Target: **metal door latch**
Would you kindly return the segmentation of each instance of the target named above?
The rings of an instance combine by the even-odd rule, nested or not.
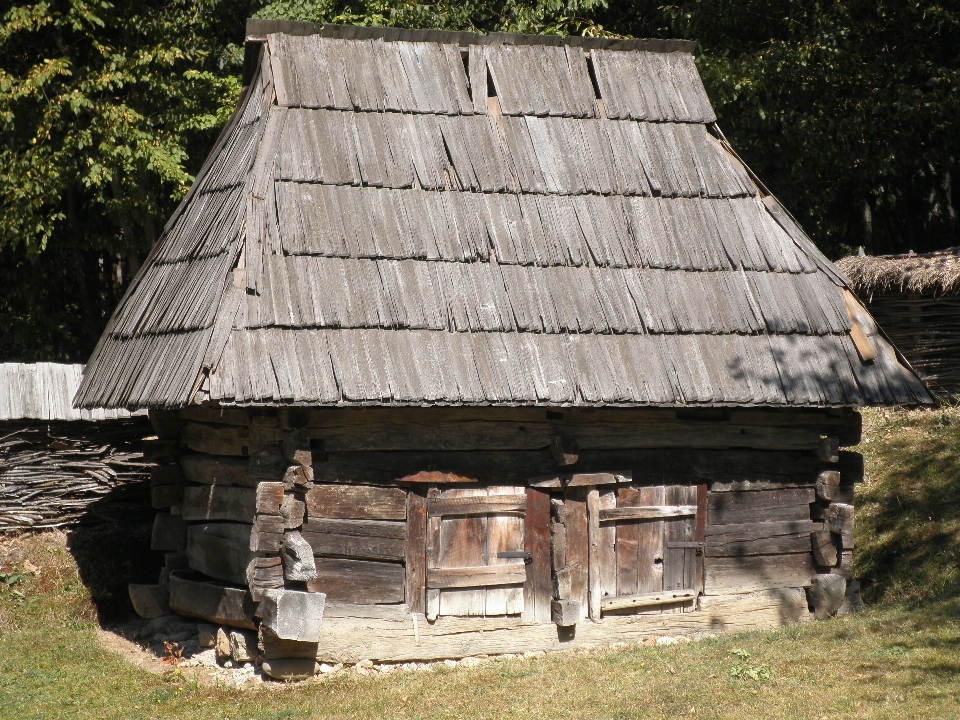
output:
[[[502,551],[497,553],[497,557],[501,559],[506,559],[519,558],[523,559],[525,564],[532,564],[532,553],[525,551]]]
[[[696,550],[696,556],[703,556],[704,546],[704,542],[667,542],[665,546],[669,549],[684,549],[691,548]]]

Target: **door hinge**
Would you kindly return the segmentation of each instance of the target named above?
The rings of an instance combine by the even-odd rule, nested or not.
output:
[[[687,549],[691,548],[696,550],[696,556],[703,556],[704,546],[704,542],[667,542],[665,546],[669,549]]]

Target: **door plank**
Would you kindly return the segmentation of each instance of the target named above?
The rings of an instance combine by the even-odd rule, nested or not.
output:
[[[526,491],[527,499],[527,508],[524,523],[524,549],[531,555],[531,561],[526,567],[527,581],[524,587],[523,603],[524,617],[538,623],[548,623],[551,619],[552,586],[551,579],[550,534],[550,497],[548,493],[529,487]]]
[[[662,519],[644,522],[639,524],[638,550],[636,558],[638,573],[637,593],[661,592],[664,588],[663,581],[664,543],[665,524]],[[665,486],[641,487],[639,494],[639,503],[643,505],[661,505],[667,502]],[[658,607],[641,612],[660,613]]]
[[[601,579],[599,552],[600,539],[599,506],[599,489],[590,487],[587,492],[588,544],[588,617],[594,621],[600,621]]]
[[[407,522],[405,548],[406,572],[406,586],[405,593],[406,601],[412,613],[425,613],[425,588],[427,515],[426,511],[427,499],[422,490],[412,488],[407,497]]]
[[[612,524],[604,524],[599,526],[599,548],[600,584],[601,598],[617,596],[617,584],[616,535],[617,527]],[[601,513],[606,509],[616,508],[616,495],[614,490],[602,490],[599,497],[599,508]]]
[[[520,551],[524,549],[524,518],[496,514],[488,517],[485,556],[487,566],[519,566],[524,569],[523,559],[518,558],[497,558],[498,553],[502,551]],[[499,587],[486,589],[485,606],[485,615],[490,616],[521,613],[523,608],[523,588],[506,588]],[[525,488],[518,488],[510,486],[496,486],[488,488],[488,500],[498,500],[502,497],[515,497],[518,490],[522,492]],[[526,495],[519,496],[526,500]]]
[[[640,564],[639,553],[640,525],[634,521],[616,523],[616,581],[619,595],[631,595],[638,593],[639,571]],[[633,488],[619,488],[617,492],[617,506],[627,508],[640,504],[640,490]]]
[[[588,548],[587,525],[586,492],[583,488],[566,489],[564,502],[566,511],[567,549],[567,560],[570,567],[571,585],[571,599],[579,601],[581,605],[581,617],[586,617],[588,603],[587,593],[588,581]]]

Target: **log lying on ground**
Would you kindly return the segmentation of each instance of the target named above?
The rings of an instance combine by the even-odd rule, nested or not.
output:
[[[185,616],[202,618],[218,624],[251,629],[255,628],[254,618],[255,604],[249,592],[244,588],[230,587],[191,573],[182,573],[178,571],[171,574],[168,585],[169,593],[169,603],[171,610]]]

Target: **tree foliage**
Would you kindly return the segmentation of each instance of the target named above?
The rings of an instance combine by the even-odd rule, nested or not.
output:
[[[836,257],[864,244],[872,252],[922,251],[960,243],[960,228],[951,196],[960,146],[960,14],[955,4],[923,0],[681,0],[662,5],[633,0],[439,0],[429,4],[403,0],[157,0],[112,4],[104,0],[48,0],[32,3],[15,2],[0,19],[0,359],[84,361],[128,281],[186,189],[238,97],[244,20],[249,15],[348,24],[600,36],[679,37],[699,40],[698,63],[721,126],[745,160],[793,212],[824,251]]]

